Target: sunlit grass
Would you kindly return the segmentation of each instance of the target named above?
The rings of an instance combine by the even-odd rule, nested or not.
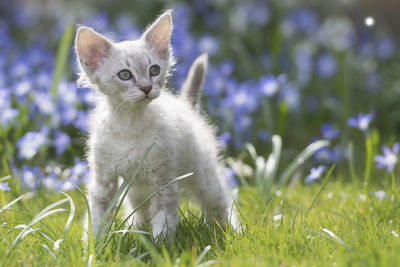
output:
[[[299,185],[295,188],[281,189],[269,203],[262,198],[256,188],[250,187],[241,190],[239,207],[243,216],[242,220],[245,227],[244,232],[235,233],[201,217],[198,209],[188,208],[188,203],[183,201],[177,234],[170,242],[154,241],[149,234],[132,231],[119,231],[113,234],[107,245],[96,258],[88,257],[82,241],[82,222],[85,206],[82,195],[76,190],[69,194],[70,198],[64,194],[39,191],[25,196],[1,212],[0,243],[0,258],[3,266],[31,265],[36,266],[52,265],[87,266],[89,260],[93,263],[115,266],[122,264],[165,266],[191,266],[214,263],[218,266],[258,266],[262,265],[305,266],[337,265],[366,266],[396,266],[400,259],[399,220],[400,207],[398,191],[391,192],[390,181],[375,189],[388,188],[386,198],[380,199],[372,193],[365,195],[364,187],[360,183],[346,184],[332,179],[324,185]],[[1,208],[17,197],[10,191],[0,193],[7,202],[2,201]],[[122,223],[122,217],[116,220]]]

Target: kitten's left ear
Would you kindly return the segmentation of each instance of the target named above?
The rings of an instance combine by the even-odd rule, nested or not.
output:
[[[142,39],[149,44],[151,48],[155,50],[159,55],[161,57],[165,57],[169,55],[170,49],[170,41],[172,30],[172,24],[171,11],[169,10],[161,15],[145,32],[142,36]]]

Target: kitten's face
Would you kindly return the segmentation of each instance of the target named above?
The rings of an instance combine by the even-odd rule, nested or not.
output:
[[[101,92],[114,100],[131,103],[147,103],[159,96],[161,88],[165,81],[169,66],[171,50],[170,47],[170,38],[172,30],[171,18],[169,13],[165,13],[156,20],[148,29],[139,40],[117,43],[113,43],[89,28],[83,27],[78,30],[76,41],[76,50],[81,66],[92,83],[96,84]]]

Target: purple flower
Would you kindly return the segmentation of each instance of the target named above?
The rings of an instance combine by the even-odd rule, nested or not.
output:
[[[362,131],[366,131],[368,128],[374,116],[374,114],[375,113],[371,112],[367,114],[360,113],[355,117],[349,119],[348,121],[348,125],[352,127],[360,129]]]
[[[300,106],[300,97],[299,88],[295,86],[295,85],[291,83],[288,83],[284,85],[281,92],[281,97],[283,101],[285,101],[288,106],[290,110],[298,110]]]
[[[331,53],[324,53],[318,58],[317,63],[317,72],[320,77],[325,78],[330,78],[334,75],[335,75],[337,69],[337,65],[335,60]]]
[[[48,132],[48,128],[44,128],[41,132],[37,132],[33,131],[27,133],[18,140],[17,145],[19,152],[19,158],[22,159],[28,159],[28,160],[34,157],[42,146],[47,144],[49,143],[49,139],[47,137]]]
[[[314,157],[317,162],[322,162],[327,163],[338,162],[338,161],[340,157],[340,151],[338,147],[330,148],[325,147],[323,148],[322,148],[315,153]]]
[[[228,184],[234,187],[238,186],[239,184],[237,179],[236,178],[236,172],[231,168],[228,167],[224,169],[225,175],[226,179],[227,177]]]
[[[316,167],[318,168],[313,168],[310,170],[310,174],[306,177],[305,182],[305,183],[309,184],[313,183],[320,178],[323,172],[325,171],[326,167],[321,165],[322,166]]]
[[[5,183],[0,183],[0,191],[10,191],[11,189],[8,184],[8,182],[3,182]]]
[[[210,55],[214,55],[218,53],[219,49],[219,43],[217,39],[214,36],[210,35],[206,35],[202,37],[201,37],[198,42],[199,51],[202,53],[207,53]]]
[[[332,125],[328,124],[323,124],[321,127],[321,129],[322,135],[324,139],[332,140],[338,138],[340,135],[340,131],[332,127]]]
[[[0,110],[0,123],[1,123],[3,128],[5,129],[12,120],[19,115],[19,111],[18,109],[8,108],[6,109]]]
[[[54,145],[56,149],[56,153],[57,155],[61,155],[67,148],[70,144],[71,143],[71,139],[68,135],[63,132],[59,131],[56,131],[55,134]]]
[[[23,165],[21,171],[17,170],[14,171],[14,176],[18,178],[20,175],[21,179],[21,183],[23,187],[27,187],[31,190],[35,189],[39,184],[40,179],[41,181],[42,175],[40,172],[40,168],[38,167],[34,167],[26,165]]]
[[[231,141],[232,137],[230,133],[229,132],[226,132],[222,133],[219,137],[219,141],[225,148]]]
[[[58,175],[55,173],[51,173],[41,180],[43,186],[49,190],[61,190],[62,188],[63,182],[57,179]]]
[[[268,75],[261,77],[259,83],[259,89],[261,94],[267,97],[271,97],[275,95],[278,91],[280,86],[279,87],[279,83],[275,77],[271,75]]]
[[[382,146],[383,155],[376,155],[375,158],[374,158],[377,164],[377,168],[381,169],[386,167],[388,172],[391,174],[397,162],[397,154],[398,156],[400,146],[399,143],[395,143],[392,148],[392,150],[391,150],[386,146]]]
[[[385,36],[384,38],[380,39],[377,45],[377,55],[382,59],[387,59],[391,57],[392,57],[396,50],[395,43],[389,36]]]

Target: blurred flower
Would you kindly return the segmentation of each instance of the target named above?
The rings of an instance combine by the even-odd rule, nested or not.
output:
[[[224,170],[225,174],[226,179],[227,177],[228,184],[234,187],[238,186],[239,184],[238,180],[236,178],[236,173],[232,168],[228,167],[227,166]]]
[[[233,107],[236,113],[250,113],[256,109],[258,105],[257,96],[257,95],[253,93],[254,91],[254,85],[249,83],[243,83],[238,86],[240,87],[236,89],[232,88],[234,90],[229,90],[228,95],[226,101],[228,105],[229,106]]]
[[[87,132],[88,128],[88,116],[86,112],[78,110],[76,118],[73,122],[73,125],[82,132]]]
[[[16,83],[15,85],[15,89],[12,91],[14,92],[16,96],[23,96],[27,94],[27,93],[33,89],[32,83],[28,80],[23,80],[21,81]]]
[[[290,37],[296,33],[300,33],[310,35],[315,34],[319,23],[316,15],[314,11],[310,9],[302,8],[296,10],[283,20],[282,25],[282,31],[286,37]]]
[[[331,78],[336,73],[337,65],[335,60],[331,53],[324,52],[326,53],[321,54],[318,59],[317,62],[317,71],[318,75],[322,78]]]
[[[263,142],[267,142],[269,139],[271,135],[270,134],[267,130],[263,129],[260,129],[258,132],[258,139]]]
[[[71,143],[71,139],[68,135],[63,132],[59,131],[56,131],[54,134],[55,139],[54,140],[54,145],[56,149],[56,154],[59,155],[63,154],[64,152],[70,144]]]
[[[308,42],[303,42],[301,43],[295,47],[295,59],[297,71],[297,79],[300,85],[304,85],[308,83],[310,79],[313,68],[313,63],[314,65],[313,59],[314,47],[312,43]]]
[[[42,114],[49,115],[53,114],[55,110],[52,97],[48,92],[36,92],[34,96],[34,102],[36,106]]]
[[[224,147],[228,146],[228,145],[230,142],[232,137],[230,133],[229,132],[226,132],[222,133],[219,137],[219,141]]]
[[[387,193],[385,191],[381,190],[374,192],[374,196],[380,201],[381,201],[387,197]]]
[[[374,114],[375,113],[371,112],[367,114],[360,113],[355,117],[349,119],[348,121],[348,125],[352,127],[360,129],[362,131],[366,131],[368,128],[374,116]]]
[[[57,190],[61,190],[62,186],[62,181],[58,180],[58,175],[55,173],[51,173],[41,180],[42,184],[46,189],[55,191]]]
[[[300,107],[300,97],[299,88],[294,85],[295,84],[290,83],[286,83],[283,87],[281,91],[281,98],[288,106],[290,110],[298,110]]]
[[[8,124],[16,117],[18,116],[20,112],[19,111],[18,109],[11,108],[8,108],[0,110],[0,122],[2,125],[3,129],[7,128]]]
[[[327,163],[338,162],[340,158],[340,151],[338,147],[328,148],[329,147],[324,147],[317,151],[314,155],[315,160],[318,162],[323,163]]]
[[[396,50],[395,43],[393,39],[388,36],[384,36],[384,37],[378,40],[377,47],[377,55],[382,59],[387,59],[393,56]]]
[[[40,168],[36,166],[37,167],[33,167],[28,165],[23,165],[21,171],[17,169],[14,170],[14,177],[19,178],[17,177],[21,177],[21,182],[22,186],[27,187],[31,190],[35,189],[38,186],[42,176],[40,172]]]
[[[395,143],[392,148],[392,150],[391,150],[386,146],[382,146],[383,155],[376,155],[374,159],[378,165],[377,164],[377,168],[381,169],[382,168],[387,168],[388,173],[392,173],[393,170],[397,162],[397,154],[398,156],[400,146],[399,143]]]
[[[368,91],[373,92],[377,90],[382,83],[381,80],[380,74],[377,72],[370,72],[372,73],[367,73],[365,79],[365,86]]]
[[[93,28],[97,31],[103,32],[106,31],[109,25],[109,22],[107,13],[103,12],[102,13],[98,13],[94,16],[91,16],[86,19],[83,23],[83,24]]]
[[[334,128],[333,128],[331,124],[323,124],[321,127],[321,132],[324,139],[332,140],[338,138],[340,135],[340,131]]]
[[[325,171],[326,167],[321,165],[322,166],[316,167],[318,168],[313,168],[310,170],[310,174],[306,177],[305,182],[306,183],[308,184],[313,183],[320,178],[323,172]]]
[[[32,131],[27,133],[18,140],[17,145],[19,153],[19,158],[22,159],[30,159],[34,157],[37,153],[39,151],[40,147],[49,143],[49,139],[47,137],[48,132],[48,128],[46,127],[39,132]]]
[[[327,47],[333,48],[334,50],[343,51],[349,49],[354,45],[355,39],[355,30],[352,23],[349,18],[341,17],[329,17],[324,20],[317,33],[317,37],[319,41]]]
[[[279,84],[277,80],[274,76],[271,75],[261,76],[259,83],[260,93],[265,96],[268,97],[270,97],[275,96],[279,89]]]
[[[8,182],[2,182],[4,183],[0,183],[0,191],[10,191],[11,189],[8,184]]]
[[[198,41],[198,45],[200,53],[207,53],[212,56],[213,55],[217,54],[219,51],[219,43],[217,39],[213,36],[209,34],[202,36]]]

